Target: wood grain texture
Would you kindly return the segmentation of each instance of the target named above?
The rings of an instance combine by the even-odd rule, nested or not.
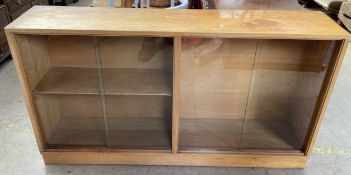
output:
[[[181,153],[177,154],[167,153],[154,153],[146,152],[142,153],[124,152],[103,152],[99,151],[91,152],[56,152],[42,152],[45,163],[52,164],[123,164],[154,165],[158,165],[197,166],[206,166],[239,167],[254,167],[277,168],[303,168],[306,161],[306,156],[272,155],[261,155],[249,154],[245,155],[231,154],[201,154]]]
[[[180,101],[180,82],[181,56],[181,37],[174,37],[173,60],[173,99],[172,106],[173,104],[172,111],[172,151],[173,153],[177,153],[179,148],[179,129]]]
[[[45,34],[63,34],[70,35],[74,34],[85,35],[143,35],[166,36],[200,36],[250,38],[286,38],[321,39],[344,39],[348,38],[348,33],[334,22],[322,12],[310,11],[255,11],[245,10],[241,11],[209,10],[204,11],[194,10],[174,10],[146,9],[125,9],[78,7],[34,7],[4,29],[5,30],[18,33]]]

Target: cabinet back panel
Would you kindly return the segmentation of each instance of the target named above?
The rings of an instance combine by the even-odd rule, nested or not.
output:
[[[180,116],[186,118],[211,118],[234,119],[243,119],[245,111],[247,96],[249,89],[251,74],[251,70],[253,66],[257,40],[243,40],[221,39],[211,39],[185,38],[182,43],[181,64],[181,87],[180,91],[181,95],[181,112]]]
[[[172,48],[173,43],[172,38],[166,38],[136,37],[105,37],[100,43],[100,49],[101,63],[103,68],[132,68],[155,69],[172,69],[172,59],[173,55]]]
[[[170,118],[171,114],[170,115],[171,107],[171,98],[164,96],[129,96],[131,95],[123,96],[125,95],[119,96],[113,96],[108,95],[110,96],[106,96],[107,112],[108,117],[111,118],[117,117],[122,118]]]
[[[51,62],[53,67],[71,67],[96,68],[97,66],[96,60],[95,51],[94,37],[84,36],[50,36],[48,39],[48,46],[50,57]]]

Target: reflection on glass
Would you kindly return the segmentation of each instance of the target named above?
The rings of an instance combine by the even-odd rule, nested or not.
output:
[[[36,112],[39,117],[39,122],[48,148],[57,147],[66,147],[95,146],[102,147],[106,146],[103,113],[100,94],[98,75],[98,69],[95,55],[94,42],[93,37],[71,36],[42,36],[18,35],[16,39],[19,40],[21,53],[28,56],[23,58],[24,67],[30,88],[33,94]]]
[[[279,40],[263,40],[258,43],[259,51],[256,56],[248,103],[245,118],[245,126],[243,130],[242,140],[240,148],[243,150],[252,150],[259,149],[274,150],[301,151],[303,148],[304,141],[313,113],[317,98],[318,98],[325,75],[326,69],[329,64],[332,47],[331,42],[327,41]]]
[[[183,40],[182,48],[181,71],[181,96],[180,149],[194,149],[205,150],[209,149],[222,150],[235,150],[239,148],[242,128],[250,82],[256,49],[256,45],[257,41],[253,40],[210,39],[189,38]]]
[[[239,151],[262,150],[287,151],[300,152],[303,148],[304,140],[321,87],[330,58],[333,45],[328,41],[276,40],[213,39],[194,38],[185,38],[182,43],[181,68],[181,97],[180,130],[180,151]]]
[[[172,78],[173,40],[169,38],[107,37],[102,40],[99,45],[100,54],[107,114],[109,141],[109,146],[114,148],[129,149],[171,149],[172,95]]]

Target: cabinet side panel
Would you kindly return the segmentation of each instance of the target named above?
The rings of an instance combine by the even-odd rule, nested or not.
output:
[[[337,41],[331,64],[326,75],[326,77],[322,87],[321,94],[318,99],[314,112],[311,124],[310,124],[306,139],[305,140],[305,155],[310,156],[321,124],[324,117],[324,114],[327,108],[328,102],[332,93],[333,88],[335,84],[337,77],[348,46],[349,40],[340,40],[342,41]]]
[[[313,60],[310,65],[315,72],[313,72],[306,74],[301,81],[303,85],[296,87],[295,91],[298,95],[291,99],[292,103],[290,110],[290,114],[285,122],[289,123],[295,135],[296,139],[299,143],[299,145],[303,145],[305,140],[309,125],[312,121],[314,109],[316,105],[317,98],[321,92],[321,88],[326,74],[326,72],[317,74],[315,73],[319,70],[326,70],[330,64],[331,59],[333,52],[335,48],[335,42],[331,41],[317,41],[312,44],[309,48],[311,52],[305,56],[307,60]]]
[[[40,151],[44,151],[44,146],[42,133],[40,129],[40,127],[35,109],[34,107],[32,93],[31,95],[29,83],[24,70],[21,53],[19,52],[19,48],[18,44],[16,40],[16,36],[12,33],[8,32],[6,32],[7,37],[10,47],[11,51],[19,78],[20,82],[21,82],[24,95],[24,97],[28,110],[30,118],[33,128],[38,146]]]

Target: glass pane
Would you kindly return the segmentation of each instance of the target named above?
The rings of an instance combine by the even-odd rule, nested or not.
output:
[[[105,141],[104,120],[102,108],[101,93],[99,85],[99,81],[98,70],[95,53],[96,51],[93,37],[81,36],[42,36],[18,35],[16,39],[19,40],[21,55],[25,56],[22,60],[30,88],[33,94],[35,103],[36,111],[39,117],[40,125],[48,147],[67,146],[105,146]]]
[[[109,136],[109,146],[114,148],[129,149],[171,149],[172,87],[172,80],[173,42],[172,38],[151,38],[129,37],[107,37],[100,41],[100,53],[105,97],[108,120]]]
[[[327,41],[281,40],[210,39],[198,38],[185,38],[182,42],[181,65],[181,100],[180,123],[180,151],[242,151],[271,150],[279,152],[285,151],[297,153],[301,153],[313,112],[333,50],[333,42]]]
[[[245,127],[243,133],[241,145],[241,150],[255,150],[259,149],[274,150],[299,151],[303,149],[304,141],[312,116],[316,101],[320,93],[321,88],[330,59],[333,47],[330,41],[277,40],[263,40],[258,43],[258,50],[255,62],[249,97],[245,119]]]
[[[61,95],[45,94],[36,94],[35,97],[36,107],[40,117],[42,127],[47,141],[48,147],[67,146],[101,146],[105,145],[105,134],[102,109],[100,95],[67,95],[59,94]]]
[[[181,66],[181,101],[180,124],[180,150],[184,151],[189,150],[229,150],[233,151],[239,149],[242,127],[247,103],[247,99],[256,49],[256,40],[215,39],[214,39],[187,38],[182,41]]]

